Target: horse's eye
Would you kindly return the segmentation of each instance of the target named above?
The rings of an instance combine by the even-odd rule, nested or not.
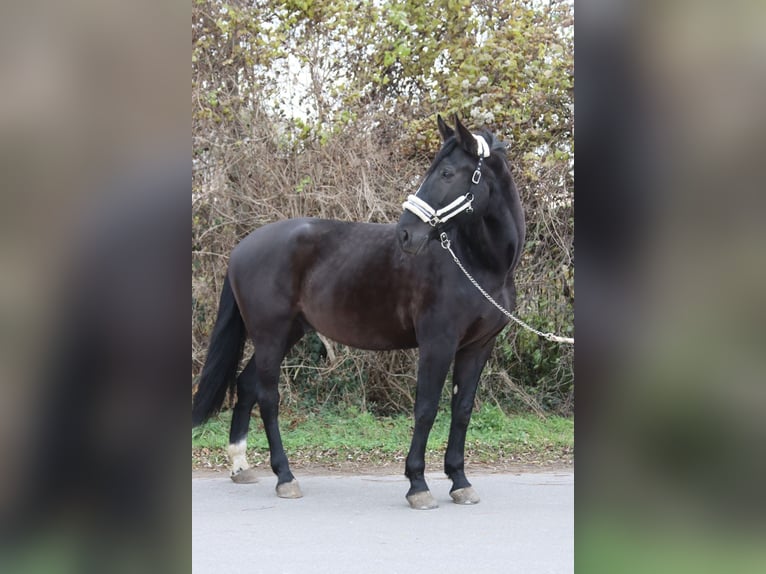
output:
[[[441,175],[443,178],[447,179],[451,178],[454,174],[453,170],[447,169],[446,168],[442,170]]]

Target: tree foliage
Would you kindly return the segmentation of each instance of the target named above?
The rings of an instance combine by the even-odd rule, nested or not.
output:
[[[194,0],[192,15],[193,219],[193,265],[192,372],[197,375],[203,360],[228,254],[237,241],[257,226],[286,217],[317,216],[362,221],[396,221],[402,198],[414,189],[439,146],[434,114],[460,114],[468,125],[489,128],[509,145],[509,154],[528,220],[528,240],[518,275],[520,315],[539,328],[570,334],[573,321],[573,85],[572,4],[566,1],[506,0],[255,0],[245,1]],[[382,411],[410,409],[413,396],[413,353],[364,354],[309,336],[288,359],[283,369],[285,401],[320,403],[333,399],[363,402]],[[485,374],[481,400],[495,400],[506,406],[569,412],[573,404],[572,348],[557,346],[511,327],[503,334]]]

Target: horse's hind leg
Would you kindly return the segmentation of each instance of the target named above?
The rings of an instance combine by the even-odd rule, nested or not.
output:
[[[268,322],[268,328],[259,329],[254,339],[255,353],[253,360],[255,371],[256,384],[254,388],[269,446],[271,467],[277,478],[277,495],[283,498],[302,498],[301,490],[290,469],[288,460],[282,442],[278,421],[280,395],[278,388],[281,361],[291,348],[306,332],[306,325],[298,319],[284,322],[274,320]]]
[[[259,340],[256,344],[257,351],[256,360],[258,379],[258,384],[256,390],[259,407],[269,445],[271,467],[277,478],[277,495],[283,498],[302,498],[301,490],[290,469],[288,460],[284,449],[278,424],[279,402],[280,398],[278,387],[280,366],[284,353],[271,342],[267,343]]]
[[[231,467],[231,479],[237,483],[253,483],[258,481],[254,470],[250,468],[246,458],[247,434],[252,410],[256,401],[256,394],[257,380],[255,360],[253,355],[237,380],[237,401],[233,410],[228,451]]]

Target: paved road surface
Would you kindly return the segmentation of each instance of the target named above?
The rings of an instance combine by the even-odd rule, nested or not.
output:
[[[470,475],[473,484],[483,501],[475,506],[455,506],[448,495],[450,483],[443,475],[427,475],[431,489],[441,507],[428,511],[411,511],[404,497],[409,484],[403,476],[298,476],[305,497],[298,500],[281,500],[274,494],[275,478],[267,473],[258,484],[239,485],[220,475],[192,479],[193,572],[197,574],[218,573],[230,574],[413,573],[423,574],[478,573],[560,574],[573,572],[573,496],[574,476],[571,471],[539,473]]]

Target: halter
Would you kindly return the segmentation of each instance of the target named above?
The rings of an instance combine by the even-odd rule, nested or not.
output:
[[[462,212],[472,213],[472,203],[475,196],[469,191],[464,195],[459,197],[448,205],[440,209],[436,210],[425,201],[415,195],[408,195],[407,200],[402,204],[402,208],[415,214],[418,218],[434,227],[441,225]],[[473,135],[477,143],[479,160],[471,180],[471,185],[477,185],[481,179],[481,169],[483,158],[490,157],[490,148],[486,141],[481,135]]]

